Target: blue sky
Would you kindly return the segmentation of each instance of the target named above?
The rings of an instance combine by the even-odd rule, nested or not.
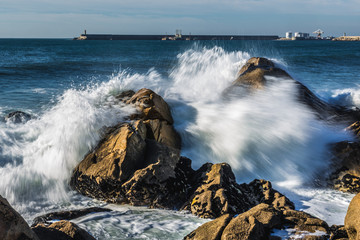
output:
[[[70,37],[78,36],[85,29],[90,33],[139,34],[174,34],[176,29],[182,29],[183,33],[202,34],[241,34],[245,35],[260,34],[272,34],[284,36],[286,31],[312,32],[320,27],[327,35],[339,36],[345,32],[349,35],[360,35],[360,0],[191,0],[172,1],[168,0],[78,0],[0,0],[0,38],[13,37]]]

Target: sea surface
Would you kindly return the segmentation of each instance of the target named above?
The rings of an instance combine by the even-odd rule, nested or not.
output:
[[[297,209],[306,211],[325,220],[330,224],[342,224],[352,195],[331,190],[316,183],[329,172],[329,143],[354,138],[343,131],[345,126],[318,120],[310,109],[297,101],[294,82],[272,79],[268,87],[253,93],[235,96],[230,99],[224,99],[224,92],[236,78],[241,67],[249,58],[258,56],[269,58],[325,101],[349,107],[360,107],[360,42],[302,41],[73,41],[69,39],[0,39],[0,192],[31,225],[33,217],[52,211],[81,208],[91,206],[104,206],[115,210],[111,212],[93,214],[73,221],[99,239],[180,239],[206,221],[183,212],[160,210],[152,210],[142,207],[111,205],[85,197],[71,190],[68,185],[72,170],[99,141],[101,127],[114,125],[123,119],[131,109],[114,104],[114,96],[124,90],[148,87],[164,97],[171,107],[176,129],[181,135],[183,143],[182,155],[192,158],[194,169],[207,162],[228,162],[232,167],[239,183],[248,182],[257,177],[272,181],[274,187],[294,201]],[[4,118],[7,114],[19,110],[31,114],[32,120],[17,124]]]

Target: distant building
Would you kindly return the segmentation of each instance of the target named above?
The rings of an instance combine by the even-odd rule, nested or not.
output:
[[[286,32],[286,38],[290,39],[291,37],[292,39],[292,32]]]

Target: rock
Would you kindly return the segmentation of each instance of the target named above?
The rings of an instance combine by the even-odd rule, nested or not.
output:
[[[177,149],[181,149],[181,139],[179,135],[175,130],[173,126],[166,121],[162,121],[158,119],[154,119],[156,120],[148,120],[144,121],[144,122],[148,129],[147,134],[147,138],[156,140],[158,142]]]
[[[5,116],[5,120],[8,122],[17,123],[24,123],[30,120],[31,120],[31,115],[27,113],[20,111],[15,111],[10,113]]]
[[[112,202],[116,202],[121,201],[121,194],[120,189],[121,185],[130,178],[135,171],[147,165],[144,158],[146,147],[144,126],[140,123],[135,127],[128,123],[124,123],[115,128],[117,129],[100,142],[96,149],[87,155],[74,170],[73,175],[70,182],[71,186],[83,194],[92,197],[106,200]]]
[[[30,228],[26,222],[17,211],[12,208],[6,199],[0,196],[0,239],[5,240],[37,240],[39,239],[36,235]]]
[[[327,233],[329,233],[329,228],[328,224],[324,221],[309,214],[302,211],[298,211],[290,209],[288,209],[283,211],[284,218],[285,224],[300,231],[307,231],[313,233],[316,231],[321,231]]]
[[[36,217],[33,221],[32,228],[41,223],[48,224],[49,224],[50,221],[57,220],[70,220],[93,213],[98,212],[108,212],[113,210],[97,207],[89,207],[91,208],[87,208],[78,210],[72,210],[55,212],[49,213]]]
[[[226,227],[223,232],[221,239],[227,240],[234,239],[249,239],[254,240],[258,239],[260,240],[269,238],[270,232],[271,229],[281,225],[282,219],[281,212],[275,209],[271,206],[263,203],[264,204],[260,204],[246,212],[241,214],[230,221],[230,222]]]
[[[140,119],[144,120],[153,119],[157,119],[166,121],[170,124],[173,124],[173,119],[169,107],[162,97],[161,97],[150,89],[143,88],[134,94],[126,103],[130,104],[134,104],[141,113],[133,116],[133,119]]]
[[[150,207],[173,209],[174,208],[178,209],[186,199],[188,195],[187,192],[189,187],[186,181],[187,177],[184,171],[180,170],[183,168],[192,168],[189,166],[184,165],[182,161],[186,160],[180,157],[179,150],[160,144],[153,140],[147,140],[147,148],[146,157],[147,161],[153,163],[142,169],[137,170],[129,180],[122,185],[122,187],[125,197],[130,204],[135,205],[146,205]]]
[[[124,91],[117,95],[115,98],[119,100],[124,103],[125,103],[136,93],[132,90],[126,90],[128,91]]]
[[[356,240],[360,239],[360,194],[358,193],[352,200],[349,205],[345,219],[345,228],[347,232],[348,236],[350,240]]]
[[[299,82],[294,80],[287,72],[275,66],[275,65],[270,59],[254,57],[249,59],[239,72],[239,77],[233,82],[232,86],[225,92],[230,92],[237,88],[234,87],[245,87],[253,90],[265,88],[268,82],[267,77],[275,77],[293,81],[297,88],[297,96],[298,100],[306,105],[316,113],[317,117],[323,120],[327,120],[345,122],[353,122],[360,118],[360,113],[359,109],[354,110],[339,106],[332,105],[321,100],[305,86]]]
[[[63,220],[52,223],[51,225],[47,226],[43,224],[39,224],[31,229],[33,229],[33,230],[38,236],[40,240],[91,240],[95,240],[95,238],[75,224],[68,221]]]
[[[272,188],[270,182],[263,180],[255,180],[248,184],[237,184],[233,173],[230,166],[225,163],[220,164],[206,164],[202,167],[194,174],[197,181],[192,185],[197,187],[189,202],[182,209],[189,210],[194,214],[204,218],[215,218],[227,213],[235,214],[244,212],[257,205],[260,203],[268,203],[279,209],[293,209],[294,205],[290,200]]]
[[[232,218],[234,216],[229,214],[225,214],[212,221],[206,223],[202,225],[198,228],[189,234],[183,239],[185,240],[220,240],[223,231]]]
[[[336,143],[332,145],[332,149],[333,155],[331,168],[333,171],[329,176],[329,184],[336,189],[345,192],[358,193],[360,190],[360,143],[356,142],[342,141],[343,142]]]

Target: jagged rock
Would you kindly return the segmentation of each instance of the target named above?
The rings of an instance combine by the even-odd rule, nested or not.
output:
[[[220,164],[206,164],[195,173],[197,181],[197,187],[189,202],[182,208],[190,211],[194,214],[204,218],[215,218],[227,213],[235,214],[244,212],[260,203],[268,203],[279,209],[293,209],[294,205],[290,200],[272,188],[270,182],[263,180],[255,180],[248,184],[237,184],[233,173],[230,166],[225,163]]]
[[[206,223],[202,225],[198,228],[189,234],[183,239],[185,240],[220,240],[222,234],[225,228],[230,221],[233,217],[233,215],[229,214],[225,214],[220,217],[219,217],[212,221]]]
[[[133,116],[134,119],[140,119],[144,120],[153,119],[166,120],[169,124],[173,124],[173,119],[168,104],[164,101],[162,97],[161,97],[150,89],[143,88],[134,94],[126,103],[130,104],[134,104],[141,113]]]
[[[246,212],[239,215],[231,220],[224,230],[221,239],[227,240],[234,239],[250,239],[254,240],[259,239],[259,240],[266,239],[269,237],[271,229],[281,225],[282,220],[281,216],[281,212],[275,209],[271,206],[263,203],[258,205]]]
[[[329,176],[329,184],[334,187],[334,188],[344,192],[358,193],[360,190],[360,142],[355,142],[343,141],[332,145],[333,156],[331,169],[334,169],[332,173]]]
[[[267,77],[275,77],[293,81],[297,88],[297,97],[299,101],[310,107],[317,115],[321,119],[326,120],[346,122],[353,122],[360,118],[360,113],[359,109],[354,110],[339,106],[332,105],[321,100],[305,86],[299,82],[294,80],[287,72],[275,66],[275,65],[272,61],[265,58],[254,57],[249,59],[239,72],[239,77],[233,82],[232,86],[226,92],[231,92],[236,87],[247,87],[251,89],[261,89],[265,87],[268,82]]]
[[[302,211],[298,211],[289,209],[283,211],[284,218],[285,224],[300,231],[307,231],[313,233],[316,231],[321,231],[327,233],[329,233],[329,228],[328,224],[324,221],[309,214]]]
[[[356,240],[360,239],[360,193],[358,193],[351,201],[349,205],[345,219],[345,228],[347,232],[348,236],[350,240]]]
[[[33,221],[32,227],[34,227],[39,224],[41,223],[48,224],[51,222],[49,221],[58,220],[70,220],[84,216],[91,213],[100,212],[108,212],[112,210],[104,208],[96,207],[91,207],[89,208],[74,210],[62,211],[49,213],[36,217]]]
[[[37,240],[39,239],[36,234],[32,231],[26,222],[17,211],[12,208],[6,199],[0,196],[0,239],[5,240]]]
[[[153,140],[147,140],[147,147],[146,158],[148,162],[153,162],[146,167],[138,170],[137,170],[129,180],[122,185],[122,188],[125,196],[129,203],[133,205],[146,205],[150,207],[165,208],[170,208],[179,207],[179,204],[186,199],[186,191],[187,185],[183,183],[186,181],[186,177],[180,170],[179,166],[182,165],[179,150],[160,144]]]
[[[14,123],[24,123],[30,120],[31,120],[31,115],[27,113],[20,111],[15,111],[10,113],[5,116],[5,120]]]
[[[39,224],[32,228],[35,233],[36,233],[40,240],[91,240],[95,240],[95,238],[75,224],[68,221],[62,220],[52,223],[53,224],[47,226],[43,224]]]
[[[125,103],[136,93],[132,90],[127,90],[125,91],[124,91],[117,95],[115,98],[119,100],[124,103]]]
[[[312,235],[308,235],[301,238],[302,239],[329,239],[329,228],[326,222],[323,221],[304,212],[290,209],[283,210],[274,208],[273,206],[265,203],[261,203],[247,211],[229,220],[232,215],[224,215],[216,219],[201,226],[185,237],[186,240],[199,239],[221,239],[225,240],[232,239],[253,240],[274,239],[279,239],[279,236],[270,236],[271,230],[275,228],[281,229],[286,228],[296,229],[294,232],[294,239],[299,239],[299,234],[306,232],[312,233],[317,232],[316,236]],[[335,226],[332,230],[335,235],[336,229]],[[325,232],[320,236],[319,231]],[[343,236],[339,233],[336,233],[339,237]],[[212,236],[212,231],[216,233]]]
[[[135,171],[147,165],[144,158],[146,147],[144,126],[139,121],[139,125],[134,127],[128,123],[121,124],[110,134],[103,140],[99,144],[96,149],[87,155],[74,170],[70,185],[81,193],[92,197],[114,202],[121,201],[121,195],[120,190],[121,184],[128,180]]]

